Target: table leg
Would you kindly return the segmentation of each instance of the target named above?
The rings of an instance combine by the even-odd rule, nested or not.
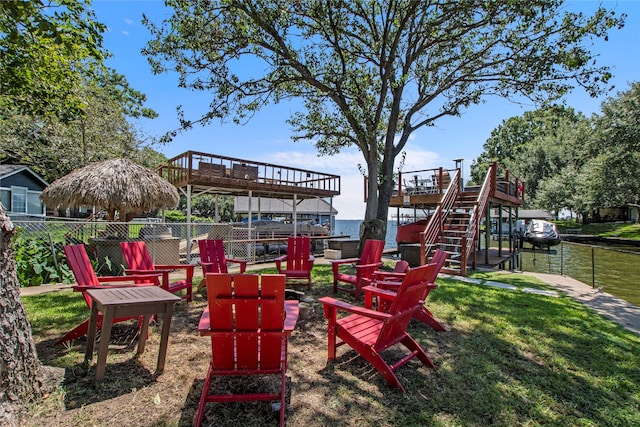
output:
[[[87,340],[85,354],[84,363],[89,364],[92,359],[95,339],[98,315],[98,310],[96,304],[92,304],[92,306],[88,328],[87,335]]]
[[[144,352],[148,335],[149,324],[150,320],[153,315],[149,314],[150,315],[144,315],[140,330],[138,349],[137,354],[140,355]]]
[[[160,346],[159,351],[156,372],[161,373],[163,372],[166,358],[166,353],[168,344],[168,340],[170,332],[171,320],[173,308],[174,303],[167,303],[166,306],[162,329]]]
[[[104,378],[108,349],[110,341],[110,337],[113,321],[114,311],[114,307],[107,307],[103,312],[103,314],[100,343],[98,353],[98,359],[96,367],[96,381],[100,381]]]

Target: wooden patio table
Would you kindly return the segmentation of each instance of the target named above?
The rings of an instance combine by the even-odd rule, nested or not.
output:
[[[181,301],[179,297],[156,286],[147,286],[145,287],[128,287],[104,289],[91,289],[87,291],[93,301],[87,335],[87,340],[85,356],[85,363],[90,363],[92,359],[99,311],[103,313],[103,317],[96,369],[96,381],[101,381],[104,377],[106,361],[113,320],[115,318],[133,316],[143,316],[143,321],[141,326],[137,354],[143,354],[147,338],[149,322],[153,314],[164,314],[159,352],[156,369],[156,373],[162,373],[164,367],[172,314],[175,303]]]

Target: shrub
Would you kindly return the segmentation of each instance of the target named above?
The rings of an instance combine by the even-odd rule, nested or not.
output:
[[[53,244],[41,239],[28,239],[23,236],[24,229],[17,227],[17,232],[13,239],[14,250],[17,267],[17,274],[19,282],[22,286],[37,286],[48,283],[73,283],[73,275],[66,263],[63,251],[60,244]]]

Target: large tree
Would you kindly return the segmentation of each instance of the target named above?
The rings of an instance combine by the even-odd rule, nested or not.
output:
[[[79,68],[89,69],[95,65],[99,66],[104,55],[101,46],[101,33],[104,27],[95,21],[93,14],[86,7],[88,3],[79,0],[25,1],[0,1],[0,107],[3,112],[10,111],[29,117],[58,117],[62,119],[84,113],[83,99],[76,91],[78,82],[82,81],[82,75],[77,73]],[[0,206],[0,419],[7,425],[18,425],[18,421],[3,414],[9,405],[19,405],[39,397],[43,391],[43,378],[31,333],[31,329],[20,299],[20,293],[12,247],[13,225]]]
[[[601,114],[592,117],[594,131],[590,139],[589,150],[593,157],[591,161],[587,163],[581,174],[581,179],[588,184],[588,209],[599,207],[615,207],[630,203],[636,204],[640,203],[640,176],[637,172],[640,168],[640,82],[634,82],[627,91],[619,93],[614,97],[608,99],[601,105]]]
[[[268,103],[293,98],[302,98],[305,108],[290,119],[295,139],[308,139],[314,141],[320,154],[333,154],[348,146],[356,145],[363,154],[369,188],[362,239],[369,237],[383,238],[392,188],[394,159],[404,148],[411,134],[421,127],[433,125],[440,117],[459,115],[463,109],[483,101],[486,96],[523,96],[541,103],[560,98],[576,86],[581,86],[594,96],[602,92],[610,76],[607,68],[598,66],[586,45],[594,38],[605,38],[609,29],[622,26],[624,19],[601,7],[591,16],[567,10],[561,1],[538,0],[526,1],[369,0],[335,1],[330,0],[258,1],[219,0],[201,1],[165,0],[174,13],[159,25],[146,21],[154,37],[144,50],[156,72],[178,71],[180,86],[212,92],[210,110],[193,119],[182,117],[183,127],[231,116],[238,121],[246,120],[254,112]]]

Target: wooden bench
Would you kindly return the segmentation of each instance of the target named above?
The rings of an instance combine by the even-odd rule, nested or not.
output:
[[[225,165],[202,162],[200,162],[198,166],[197,173],[199,176],[210,177],[225,177],[226,169]]]
[[[258,180],[258,166],[251,166],[244,164],[234,163],[232,167],[232,175],[231,173],[232,178],[244,179],[249,180]]]

